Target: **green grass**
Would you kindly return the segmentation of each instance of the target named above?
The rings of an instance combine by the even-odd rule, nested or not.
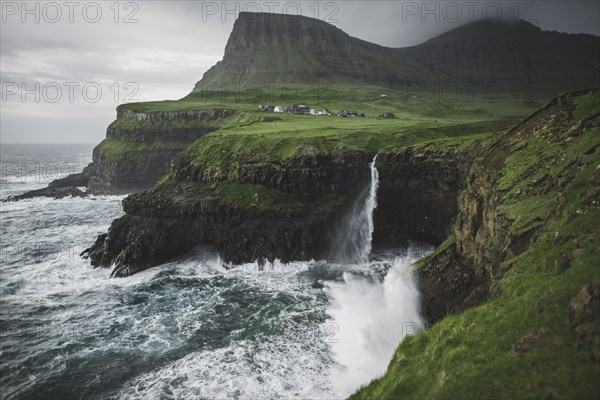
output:
[[[323,84],[290,84],[278,83],[258,85],[241,85],[223,89],[219,87],[206,89],[202,92],[193,93],[179,100],[171,101],[160,101],[124,104],[118,107],[139,112],[158,112],[194,110],[212,108],[234,109],[244,112],[256,112],[259,104],[278,104],[284,106],[292,104],[305,104],[315,108],[323,107],[335,113],[340,110],[354,110],[374,118],[387,111],[395,113],[399,119],[426,118],[430,120],[452,118],[457,120],[508,119],[519,118],[529,114],[542,105],[545,98],[533,103],[529,102],[515,101],[512,93],[506,93],[495,102],[477,96],[472,99],[467,93],[456,98],[440,97],[440,93],[430,92],[415,93],[403,90],[354,83],[332,82]],[[381,98],[384,93],[387,97]]]
[[[233,116],[211,121],[188,120],[146,121],[116,119],[109,128],[120,131],[122,141],[131,137],[146,144],[103,142],[98,150],[109,155],[113,159],[120,159],[127,153],[164,148],[183,150],[183,143],[169,143],[163,138],[157,144],[150,144],[157,133],[168,138],[168,132],[174,132],[206,128],[219,129],[203,137],[187,148],[185,153],[193,165],[220,179],[235,182],[241,169],[248,165],[271,164],[277,167],[290,158],[322,154],[334,154],[350,151],[362,151],[375,154],[427,142],[434,146],[465,145],[478,136],[499,131],[513,125],[532,110],[532,105],[514,101],[507,95],[505,99],[495,102],[472,101],[466,97],[458,101],[437,101],[435,94],[425,93],[416,99],[401,90],[339,82],[325,84],[256,86],[241,87],[236,90],[193,93],[179,100],[124,104],[119,108],[146,113],[215,109],[219,108],[237,110]],[[367,114],[369,118],[345,118],[265,112],[258,111],[258,105],[265,103],[286,105],[295,104],[307,104],[313,107],[323,107],[335,114],[341,108]],[[397,119],[381,120],[376,117],[385,111],[396,113]]]
[[[541,398],[590,399],[599,397],[600,363],[591,361],[588,351],[578,348],[568,318],[568,303],[586,283],[600,283],[598,252],[600,240],[600,189],[597,182],[600,176],[600,127],[598,122],[578,136],[569,138],[568,127],[598,111],[596,94],[572,98],[577,108],[563,129],[542,131],[534,138],[514,140],[512,152],[505,162],[499,186],[506,193],[497,212],[509,217],[511,234],[516,235],[534,227],[540,228],[540,235],[526,251],[502,264],[501,268],[505,273],[498,283],[501,294],[497,298],[460,314],[448,316],[423,332],[407,338],[399,345],[384,376],[363,387],[350,399],[537,399]],[[517,353],[512,350],[514,343],[528,333],[536,331],[544,326],[561,338],[563,344]],[[434,254],[444,253],[454,242],[451,236]],[[415,264],[417,269],[431,258],[427,258]]]
[[[258,122],[253,124],[225,128],[207,135],[190,146],[185,153],[191,160],[192,165],[202,169],[212,175],[231,180],[235,180],[239,170],[245,166],[270,163],[276,167],[290,158],[304,156],[337,154],[349,151],[362,151],[374,154],[389,151],[393,151],[412,145],[431,142],[433,147],[438,140],[441,146],[469,142],[469,137],[497,131],[515,124],[515,120],[461,122],[438,126],[426,121],[417,121],[375,120],[308,117],[291,115],[283,115],[281,121],[273,122]]]

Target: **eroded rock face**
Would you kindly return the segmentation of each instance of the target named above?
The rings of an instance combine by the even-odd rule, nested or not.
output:
[[[537,239],[544,226],[544,218],[538,218],[525,229],[514,229],[515,220],[508,215],[505,206],[507,193],[511,187],[503,187],[500,182],[507,157],[527,145],[523,140],[543,137],[547,140],[563,140],[577,133],[581,125],[591,126],[591,120],[577,121],[570,129],[567,124],[575,108],[568,94],[559,97],[512,129],[488,144],[481,143],[468,147],[469,158],[462,161],[465,167],[460,168],[464,190],[459,191],[456,208],[456,219],[451,229],[451,235],[446,247],[425,262],[417,273],[423,297],[423,308],[429,322],[434,323],[449,313],[458,313],[482,303],[500,294],[501,289],[498,284],[510,266],[510,260],[527,250]],[[530,181],[543,194],[555,189],[558,193],[573,177],[566,172],[562,175],[545,177],[546,182]],[[554,261],[556,270],[562,272],[569,268],[570,259],[563,258]],[[573,171],[581,167],[581,156],[573,160]],[[597,125],[598,114],[594,117]],[[504,262],[506,268],[500,268]]]
[[[237,264],[258,260],[279,260],[284,261],[326,258],[331,237],[331,227],[339,216],[335,210],[320,212],[310,209],[310,203],[306,209],[294,211],[282,210],[263,210],[251,207],[245,208],[220,203],[213,192],[208,188],[202,187],[195,190],[194,194],[180,197],[181,184],[169,183],[157,190],[132,195],[124,200],[126,215],[114,221],[106,235],[101,235],[88,252],[93,266],[108,267],[115,265],[112,277],[126,276],[184,254],[196,245],[204,243],[214,244],[223,256],[224,261]]]
[[[182,149],[164,150],[146,150],[143,155],[133,154],[128,158],[115,159],[109,154],[104,153],[95,148],[93,154],[93,161],[88,167],[90,173],[90,177],[88,185],[90,192],[97,194],[116,194],[136,192],[150,188],[163,176],[168,173],[170,162]]]
[[[381,245],[398,243],[408,240],[417,240],[437,246],[445,240],[449,233],[450,226],[457,213],[457,194],[464,186],[463,176],[464,154],[452,148],[441,151],[422,147],[420,148],[409,148],[397,153],[384,153],[378,156],[380,184],[378,192],[378,205],[374,216],[376,229],[374,233],[374,241]]]
[[[322,193],[355,194],[357,185],[364,185],[370,177],[368,166],[374,155],[359,151],[346,151],[335,155],[322,154],[294,157],[283,162],[246,163],[242,161],[242,165],[234,170],[220,173],[212,173],[201,167],[195,166],[191,156],[184,154],[174,160],[171,174],[174,180],[200,182],[207,184],[222,181],[233,180],[237,183],[262,185],[286,192],[303,194],[308,193]]]
[[[600,285],[596,284],[589,284],[584,286],[574,298],[570,302],[568,308],[569,319],[576,338],[576,342],[580,348],[585,348],[589,350],[591,358],[596,361],[600,361]]]
[[[538,330],[527,334],[520,339],[513,345],[512,350],[517,353],[525,353],[533,350],[546,348],[552,346],[559,346],[563,344],[562,339],[548,328],[543,327]]]
[[[107,235],[100,238],[89,251],[93,266],[116,266],[114,276],[124,276],[152,266],[184,253],[201,242],[214,244],[226,262],[239,263],[265,259],[287,261],[329,258],[335,243],[338,222],[354,201],[369,185],[370,175],[369,164],[374,155],[356,151],[348,151],[342,154],[297,157],[279,165],[265,163],[244,165],[236,171],[236,185],[259,185],[288,195],[276,208],[264,208],[260,202],[244,205],[242,200],[229,204],[221,201],[213,186],[228,176],[207,175],[182,155],[173,164],[169,182],[147,192],[131,195],[123,201],[125,216],[114,222]],[[456,209],[456,195],[461,186],[456,159],[458,152],[420,151],[410,148],[399,152],[379,155],[378,164],[381,175],[378,199],[380,206],[376,219],[375,245],[397,243],[411,239],[420,231],[423,241],[440,241],[451,225]],[[423,216],[430,218],[431,224],[422,227]],[[292,204],[295,198],[302,198],[299,208]],[[435,160],[428,169],[422,167],[428,160]]]

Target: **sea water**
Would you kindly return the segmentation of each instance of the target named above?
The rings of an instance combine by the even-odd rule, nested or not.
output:
[[[204,244],[181,257],[127,278],[109,279],[110,269],[95,269],[79,255],[122,214],[121,195],[58,199],[40,198],[0,204],[1,240],[0,279],[0,382],[2,398],[132,398],[313,399],[342,398],[384,372],[398,343],[420,323],[418,294],[409,265],[432,250],[429,246],[413,243],[373,252],[369,249],[369,256],[342,262],[311,261],[286,263],[248,264],[225,268],[216,250]],[[45,186],[51,180],[82,169],[90,160],[92,145],[2,145],[0,194],[2,198]]]

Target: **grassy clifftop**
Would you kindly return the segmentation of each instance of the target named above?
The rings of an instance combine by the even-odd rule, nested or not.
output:
[[[291,160],[311,158],[344,156],[350,152],[374,154],[403,148],[428,142],[451,141],[457,144],[466,144],[481,135],[505,130],[535,109],[536,103],[515,101],[512,94],[498,101],[476,101],[465,96],[455,101],[444,99],[437,101],[431,92],[414,98],[405,91],[372,86],[346,85],[335,85],[326,89],[308,85],[279,85],[271,92],[264,87],[257,88],[253,95],[240,96],[240,92],[212,91],[192,94],[178,101],[129,104],[120,107],[135,113],[183,112],[213,108],[236,109],[236,116],[220,121],[219,129],[204,136],[186,149],[181,155],[181,163],[196,170],[195,175],[214,181],[226,181],[231,184],[246,183],[242,177],[244,169],[266,167],[281,169]],[[258,104],[266,103],[286,105],[293,104],[306,104],[315,108],[324,108],[332,112],[334,116],[312,116],[258,111]],[[366,114],[366,118],[340,118],[334,115],[340,110],[351,110]],[[115,124],[128,129],[148,122],[124,121]],[[395,112],[395,119],[377,119],[382,112]],[[285,91],[291,87],[297,89],[295,97],[289,98]],[[240,186],[241,196],[245,190]]]
[[[600,373],[600,325],[598,320],[600,273],[599,261],[600,228],[600,104],[597,92],[564,97],[564,102],[550,112],[533,117],[500,139],[488,137],[482,143],[483,148],[495,149],[506,145],[505,160],[497,166],[498,178],[493,184],[498,201],[495,223],[506,217],[509,236],[517,237],[525,232],[532,232],[530,242],[520,254],[499,260],[499,268],[484,272],[492,285],[493,298],[485,304],[445,318],[423,332],[407,337],[397,349],[385,375],[358,391],[351,399],[492,398],[598,398],[598,380]],[[454,235],[430,258],[421,262],[421,266],[457,247]],[[479,231],[473,240],[486,234]],[[493,244],[479,243],[482,249]]]

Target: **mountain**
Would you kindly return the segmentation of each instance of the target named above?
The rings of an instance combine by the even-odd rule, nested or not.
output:
[[[388,48],[352,37],[338,28],[323,21],[307,17],[260,13],[240,13],[226,46],[224,58],[205,73],[203,79],[195,85],[194,92],[200,91],[204,85],[217,82],[236,83],[293,82],[313,84],[322,81],[377,84],[396,87],[409,83],[431,84],[458,83],[537,84],[552,91],[600,86],[600,63],[597,55],[600,48],[600,37],[582,34],[577,35],[545,31],[527,22],[510,23],[478,21],[457,28],[419,45],[406,48]]]

